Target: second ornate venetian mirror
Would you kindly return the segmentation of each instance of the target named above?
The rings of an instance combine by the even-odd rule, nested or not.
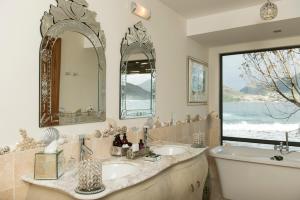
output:
[[[105,36],[103,31],[101,30],[100,25],[95,19],[97,14],[87,9],[88,5],[85,0],[57,0],[58,6],[51,5],[49,13],[45,12],[42,19],[41,28],[42,40],[40,48],[40,123],[40,127],[95,122],[104,121],[106,109],[105,96],[106,62],[105,57]]]
[[[151,117],[155,115],[155,98],[156,94],[155,89],[155,76],[156,78],[155,63],[156,60],[154,47],[149,35],[147,33],[146,29],[141,22],[139,22],[130,28],[123,39],[121,49],[121,61],[120,84],[120,119],[125,119],[147,117]]]

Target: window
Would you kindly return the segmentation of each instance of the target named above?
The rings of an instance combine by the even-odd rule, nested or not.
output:
[[[266,147],[271,144],[277,144],[281,141],[285,141],[285,132],[289,132],[289,138],[291,146],[300,146],[300,131],[299,133],[300,123],[300,47],[281,48],[225,54],[220,55],[221,66],[220,67],[221,74],[220,89],[220,103],[222,135],[222,142],[235,142],[265,144]]]

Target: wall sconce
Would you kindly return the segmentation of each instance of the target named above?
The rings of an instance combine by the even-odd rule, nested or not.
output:
[[[132,2],[131,5],[131,12],[137,16],[138,16],[147,20],[149,20],[151,17],[151,13],[150,9],[148,9],[139,4],[135,3],[137,2]]]

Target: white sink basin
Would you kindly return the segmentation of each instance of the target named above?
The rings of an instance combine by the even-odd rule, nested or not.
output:
[[[174,155],[179,155],[187,152],[187,149],[183,147],[179,146],[167,145],[159,147],[153,147],[151,150],[155,153],[161,155],[171,156]]]
[[[102,167],[103,174],[102,175],[102,179],[105,180],[111,180],[121,178],[128,175],[133,174],[138,172],[138,168],[136,165],[129,163],[125,163],[119,162],[121,163],[104,163]]]

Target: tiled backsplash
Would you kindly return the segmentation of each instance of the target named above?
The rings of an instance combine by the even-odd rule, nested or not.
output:
[[[33,174],[35,153],[42,151],[42,149],[39,148],[23,151],[10,152],[10,153],[0,156],[0,200],[25,200],[27,193],[29,184],[23,182],[21,177],[26,174]],[[65,159],[69,159],[71,157],[76,158],[78,161],[79,144],[71,141],[63,145]]]
[[[13,152],[0,156],[0,200],[25,200],[29,185],[22,181],[21,177],[29,174],[33,174],[35,154],[43,149],[32,149],[30,150]],[[207,128],[207,120],[200,120],[202,121],[185,124],[181,124],[174,126],[159,128],[150,130],[150,139],[159,140],[165,140],[175,142],[188,143],[192,143],[192,134],[195,132],[199,132],[208,133]],[[94,151],[93,157],[98,158],[107,158],[111,157],[110,152],[113,139],[113,136],[101,138],[96,138],[92,135],[89,135],[86,141],[86,145]],[[74,137],[66,143],[62,145],[66,162],[71,158],[75,158],[78,162],[79,158],[79,138]],[[127,137],[130,142],[137,143],[140,137],[142,139],[142,132],[138,136],[130,131],[127,135]]]

